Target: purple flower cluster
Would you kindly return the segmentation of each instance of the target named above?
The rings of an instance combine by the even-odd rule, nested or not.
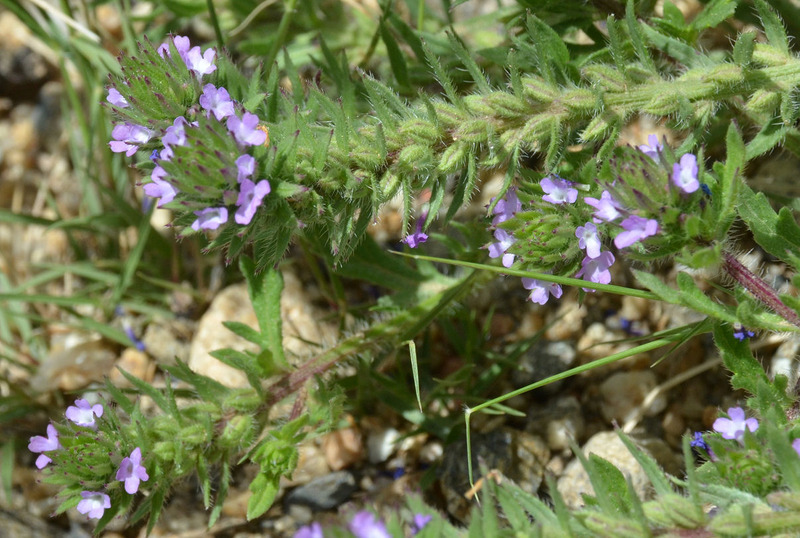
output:
[[[354,514],[349,523],[348,527],[351,533],[357,538],[391,538],[391,534],[388,531],[385,523],[371,512],[363,510]],[[324,534],[321,526],[318,522],[315,522],[299,528],[294,534],[294,538],[324,538]],[[417,534],[433,519],[432,515],[418,513],[414,515],[411,524],[411,535],[413,536]]]
[[[115,475],[116,480],[124,483],[124,488],[127,493],[132,495],[138,492],[140,482],[149,480],[149,476],[142,462],[141,448],[135,447],[128,457],[123,458]],[[97,418],[102,417],[104,410],[101,404],[92,404],[84,399],[77,399],[74,406],[69,406],[66,411],[66,418],[78,426],[97,430]],[[28,448],[31,452],[39,454],[35,464],[38,469],[43,469],[53,460],[44,453],[56,451],[63,448],[60,443],[58,430],[51,423],[47,428],[47,437],[35,436],[30,438]],[[77,506],[77,511],[91,519],[100,519],[103,515],[105,510],[111,507],[111,500],[109,495],[101,491],[81,491],[81,499]]]
[[[243,110],[237,115],[237,105],[226,88],[206,82],[198,99],[200,107],[208,118],[224,124],[230,138],[234,140],[243,153],[237,160],[237,192],[226,191],[222,200],[194,212],[196,219],[190,226],[193,230],[215,230],[228,222],[231,212],[236,223],[243,226],[249,225],[265,196],[271,192],[270,183],[265,179],[257,181],[252,178],[256,168],[255,159],[245,151],[247,147],[263,145],[267,140],[267,131],[259,126],[260,121],[257,115]],[[169,175],[162,164],[172,160],[175,148],[189,145],[187,138],[187,128],[199,126],[197,121],[190,122],[184,116],[179,116],[165,129],[161,137],[162,149],[154,150],[150,158],[156,164],[150,175],[150,182],[143,186],[147,196],[158,200],[157,206],[161,207],[173,201],[180,192],[176,182]],[[161,58],[172,58],[174,48],[185,65],[199,80],[215,71],[216,52],[212,47],[203,52],[198,46],[192,47],[188,38],[184,36],[174,36],[171,41],[164,42],[156,49]],[[110,144],[112,151],[132,156],[157,134],[147,127],[126,122],[114,127]],[[121,109],[129,107],[131,103],[113,86],[108,92],[107,102]],[[229,211],[234,202],[236,209]]]
[[[583,202],[592,209],[592,220],[576,227],[574,235],[578,240],[578,247],[585,252],[580,269],[575,276],[596,284],[608,284],[612,281],[610,269],[615,261],[615,255],[603,249],[603,233],[612,230],[614,246],[618,249],[625,249],[659,233],[661,229],[658,220],[639,215],[636,211],[626,206],[624,197],[620,196],[622,185],[614,183],[603,190],[599,198],[583,197]],[[515,263],[515,254],[508,252],[517,240],[512,233],[498,225],[514,216],[522,207],[515,189],[511,188],[504,199],[499,200],[495,207],[492,220],[494,241],[487,246],[490,258],[501,258],[504,267],[509,268]],[[539,184],[543,193],[541,200],[555,206],[570,206],[578,202],[580,192],[574,183],[554,174],[542,178]],[[700,188],[698,176],[699,170],[696,155],[684,154],[674,166],[670,175],[672,183],[684,194],[691,194]],[[524,287],[531,291],[529,299],[539,304],[545,304],[551,295],[557,298],[563,293],[560,286],[526,278],[523,282]],[[663,161],[664,147],[655,135],[649,135],[647,144],[637,147],[641,152],[658,164]],[[641,192],[635,191],[636,195],[641,198]],[[593,291],[585,287],[584,291]]]

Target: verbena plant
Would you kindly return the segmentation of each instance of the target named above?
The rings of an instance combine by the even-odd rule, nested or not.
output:
[[[687,307],[705,316],[703,321],[655,334],[640,345],[467,409],[467,435],[471,416],[486,409],[504,413],[503,400],[593,368],[710,332],[736,387],[749,392],[748,407],[760,422],[734,407],[715,424],[715,433],[684,440],[686,479],[666,476],[650,457],[622,438],[649,476],[656,494],[652,500],[639,500],[621,472],[601,458],[579,454],[596,490],[583,509],[569,511],[551,485],[552,507],[488,471],[481,483],[488,494],[466,531],[457,529],[415,500],[412,528],[428,535],[537,533],[543,535],[754,534],[800,531],[800,457],[796,449],[796,392],[785,377],[768,378],[745,341],[757,331],[796,332],[800,326],[797,297],[779,294],[738,260],[737,237],[748,233],[763,250],[796,272],[800,263],[800,230],[795,221],[796,200],[769,199],[747,185],[747,163],[780,147],[800,157],[797,95],[800,67],[783,23],[796,24],[800,11],[787,2],[711,0],[690,22],[668,1],[657,17],[649,0],[624,4],[613,2],[520,3],[488,18],[507,30],[492,46],[477,51],[450,21],[429,17],[423,4],[408,4],[416,20],[401,17],[387,3],[368,43],[350,43],[343,33],[327,35],[309,58],[291,44],[289,26],[298,24],[297,39],[321,21],[297,18],[290,0],[270,42],[240,41],[231,51],[255,56],[246,69],[225,50],[225,22],[244,14],[209,12],[218,44],[201,47],[184,36],[158,32],[134,45],[132,28],[127,28],[128,44],[105,87],[111,150],[133,158],[149,208],[142,217],[129,195],[95,181],[90,189],[109,203],[125,198],[126,217],[139,225],[140,245],[112,283],[114,304],[125,303],[150,236],[149,213],[155,205],[172,210],[175,237],[204,242],[204,253],[220,252],[226,264],[237,264],[246,280],[260,328],[227,322],[225,327],[257,346],[258,352],[219,350],[213,356],[244,373],[251,387],[233,390],[178,363],[167,367],[164,390],[124,373],[135,389],[126,393],[109,382],[101,389],[110,406],[78,400],[63,420],[29,442],[45,481],[61,486],[59,512],[75,507],[97,521],[98,532],[119,514],[153,527],[175,481],[197,474],[211,526],[219,517],[235,466],[249,460],[261,469],[250,484],[249,519],[263,515],[276,499],[280,478],[293,474],[300,442],[336,427],[346,389],[331,368],[356,356],[371,364],[386,350],[406,345],[473,289],[499,274],[518,276],[535,303],[561,298],[564,286],[637,297]],[[342,277],[358,278],[394,291],[376,305],[385,313],[316,355],[299,361],[287,357],[281,340],[279,263],[292,244],[323,261],[336,291]],[[383,205],[399,196],[408,247],[439,241],[450,257],[435,258],[414,254],[415,264],[382,250],[366,234]],[[458,213],[480,188],[483,173],[500,170],[506,180],[481,221],[465,222]],[[680,142],[672,146],[656,136],[637,148],[618,144],[622,129],[645,116],[671,129]],[[55,47],[70,48],[100,93],[96,77],[70,40],[52,38],[40,19],[12,3],[11,7]],[[349,525],[352,532],[404,533],[403,523],[360,514]],[[612,266],[629,268],[643,290],[612,284]],[[710,270],[726,277],[712,297],[697,284]],[[666,282],[653,271],[669,261],[680,265],[675,283]],[[362,69],[352,69],[345,52],[350,46],[363,52]],[[729,40],[730,47],[703,47],[703,37],[713,34]],[[290,414],[276,419],[271,412],[287,399],[294,399]],[[153,417],[140,411],[140,397],[149,397],[158,407]],[[411,352],[416,397],[422,410],[416,355]],[[60,224],[4,213],[5,218],[35,224]],[[24,285],[0,298],[26,301]],[[459,239],[432,232],[450,227],[461,233]],[[101,334],[125,343],[126,335],[107,329]],[[690,444],[708,461],[697,469]],[[86,129],[84,151],[99,141]],[[702,508],[708,501],[720,508],[713,517]],[[321,75],[307,77],[310,57]],[[84,317],[84,327],[103,330]]]

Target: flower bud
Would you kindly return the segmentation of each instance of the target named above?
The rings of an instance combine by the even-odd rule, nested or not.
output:
[[[584,112],[591,112],[600,108],[598,101],[598,96],[590,90],[578,88],[575,88],[565,93],[563,97],[562,101],[570,110]]]
[[[460,142],[455,142],[446,148],[441,157],[437,169],[442,173],[446,174],[455,172],[463,166],[467,154],[468,144]]]
[[[255,427],[254,421],[250,416],[244,415],[237,415],[228,421],[223,431],[219,436],[217,444],[221,447],[227,449],[235,449],[249,445],[252,440]]]
[[[531,76],[523,79],[523,91],[526,97],[528,97],[542,103],[549,103],[556,99],[559,95],[558,90],[540,78]]]
[[[773,46],[767,44],[757,43],[753,54],[753,60],[768,67],[785,65],[789,60],[791,58]]]
[[[744,78],[743,71],[741,66],[729,63],[723,63],[712,68],[710,72],[703,77],[706,81],[721,85],[732,85],[742,82]]]
[[[516,96],[506,92],[498,91],[493,92],[486,96],[487,101],[495,112],[496,115],[507,117],[516,117],[530,113],[530,105]]]
[[[607,111],[594,117],[590,122],[581,135],[581,139],[585,142],[589,142],[603,139],[609,134],[610,134],[619,122],[619,117],[611,111]]]
[[[626,82],[623,75],[617,70],[609,66],[600,64],[592,64],[582,68],[582,75],[594,85],[606,90],[617,92],[625,91],[626,87]]]
[[[772,114],[780,104],[781,100],[781,97],[779,93],[762,88],[755,91],[747,102],[745,107],[748,112],[760,114]]]

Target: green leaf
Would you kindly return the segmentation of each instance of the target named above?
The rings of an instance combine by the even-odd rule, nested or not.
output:
[[[566,67],[569,61],[569,50],[560,35],[547,24],[529,12],[525,22],[532,42],[535,46],[536,58],[542,76],[551,83],[558,83],[562,81],[557,80],[556,75],[563,77]]]
[[[281,293],[283,288],[283,277],[279,270],[270,268],[258,273],[253,260],[243,256],[240,260],[240,267],[247,281],[248,291],[264,342],[264,346],[271,352],[275,363],[285,369],[288,365],[283,351],[282,340],[282,330],[280,302]]]
[[[240,322],[232,321],[222,321],[223,326],[235,334],[246,340],[259,346],[265,345],[264,338],[261,333],[255,330],[248,325]]]
[[[742,33],[738,38],[734,46],[733,53],[734,62],[738,65],[745,67],[750,64],[755,46],[756,33],[751,31]]]
[[[221,514],[228,492],[231,479],[231,468],[230,463],[224,461],[222,465],[222,476],[220,480],[218,492],[215,501],[215,505],[209,517],[208,527],[211,528],[218,519]]]
[[[715,201],[718,217],[718,224],[715,237],[722,239],[726,236],[735,216],[735,211],[738,198],[739,188],[742,182],[740,177],[745,163],[746,153],[743,140],[736,125],[732,122],[729,126],[726,137],[727,152],[724,170],[719,184],[719,195],[715,197]]]
[[[734,389],[743,389],[755,395],[757,391],[759,380],[768,382],[766,374],[760,364],[753,356],[747,342],[740,341],[734,337],[732,329],[730,325],[717,322],[714,326],[713,333],[714,340],[720,352],[724,364],[733,374],[731,382]]]
[[[800,256],[800,228],[795,222],[791,212],[787,207],[782,208],[779,214],[775,213],[766,197],[763,193],[756,194],[747,185],[741,185],[739,193],[737,208],[739,214],[746,223],[753,234],[756,242],[770,254],[790,264]]]
[[[673,489],[670,484],[664,472],[653,458],[642,450],[631,441],[629,437],[620,430],[617,430],[617,433],[623,443],[641,466],[653,486],[657,495],[661,496],[673,493]]]
[[[684,65],[692,65],[697,63],[703,57],[698,55],[696,49],[680,40],[670,36],[664,35],[654,28],[644,24],[641,28],[649,42],[657,49],[674,58]]]
[[[681,296],[679,292],[671,287],[664,283],[662,279],[655,274],[637,270],[633,270],[635,277],[643,286],[651,291],[664,301],[673,304],[681,304]]]
[[[153,399],[154,403],[166,413],[170,413],[173,407],[161,391],[146,382],[118,367],[119,372],[140,392],[148,396]]]
[[[248,501],[247,512],[246,519],[250,521],[264,514],[273,504],[279,490],[279,475],[274,475],[271,473],[260,472],[250,484],[249,489],[253,494]]]
[[[695,31],[701,31],[705,29],[715,27],[733,15],[736,9],[738,2],[737,0],[713,0],[704,6],[690,24],[691,29]]]
[[[756,157],[763,155],[782,143],[789,129],[785,124],[778,122],[766,122],[759,133],[746,145],[746,160],[748,161]]]
[[[457,35],[452,31],[448,31],[447,34],[450,45],[453,51],[470,74],[473,82],[476,86],[479,92],[485,94],[490,92],[491,88],[486,80],[486,77],[474,59],[472,53],[468,51]]]
[[[720,320],[726,321],[730,323],[738,322],[732,308],[720,304],[708,297],[703,291],[698,288],[696,283],[690,275],[684,272],[679,272],[677,276],[678,285],[681,291],[681,302],[685,305],[699,312]]]
[[[753,0],[757,9],[763,25],[769,44],[775,47],[788,56],[790,55],[788,39],[785,30],[784,26],[778,14],[763,0]]]
[[[173,376],[191,385],[202,399],[208,401],[218,402],[230,393],[230,389],[215,380],[192,371],[187,364],[177,359],[174,365],[163,365],[159,366]]]
[[[410,88],[408,73],[408,69],[405,58],[393,36],[386,26],[382,19],[379,24],[379,32],[386,48],[388,57],[392,71],[399,85],[404,88]]]
[[[653,60],[645,45],[641,30],[642,27],[646,27],[646,25],[641,25],[636,18],[633,0],[628,0],[626,8],[626,22],[631,41],[638,58],[644,67],[651,72],[655,72],[656,70]]]

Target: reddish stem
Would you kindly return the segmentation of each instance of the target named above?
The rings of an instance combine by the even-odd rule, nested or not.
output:
[[[729,252],[723,252],[724,267],[728,274],[746,289],[757,299],[780,316],[796,326],[800,327],[800,317],[796,312],[781,301],[776,292],[759,277],[753,273],[741,263]]]

